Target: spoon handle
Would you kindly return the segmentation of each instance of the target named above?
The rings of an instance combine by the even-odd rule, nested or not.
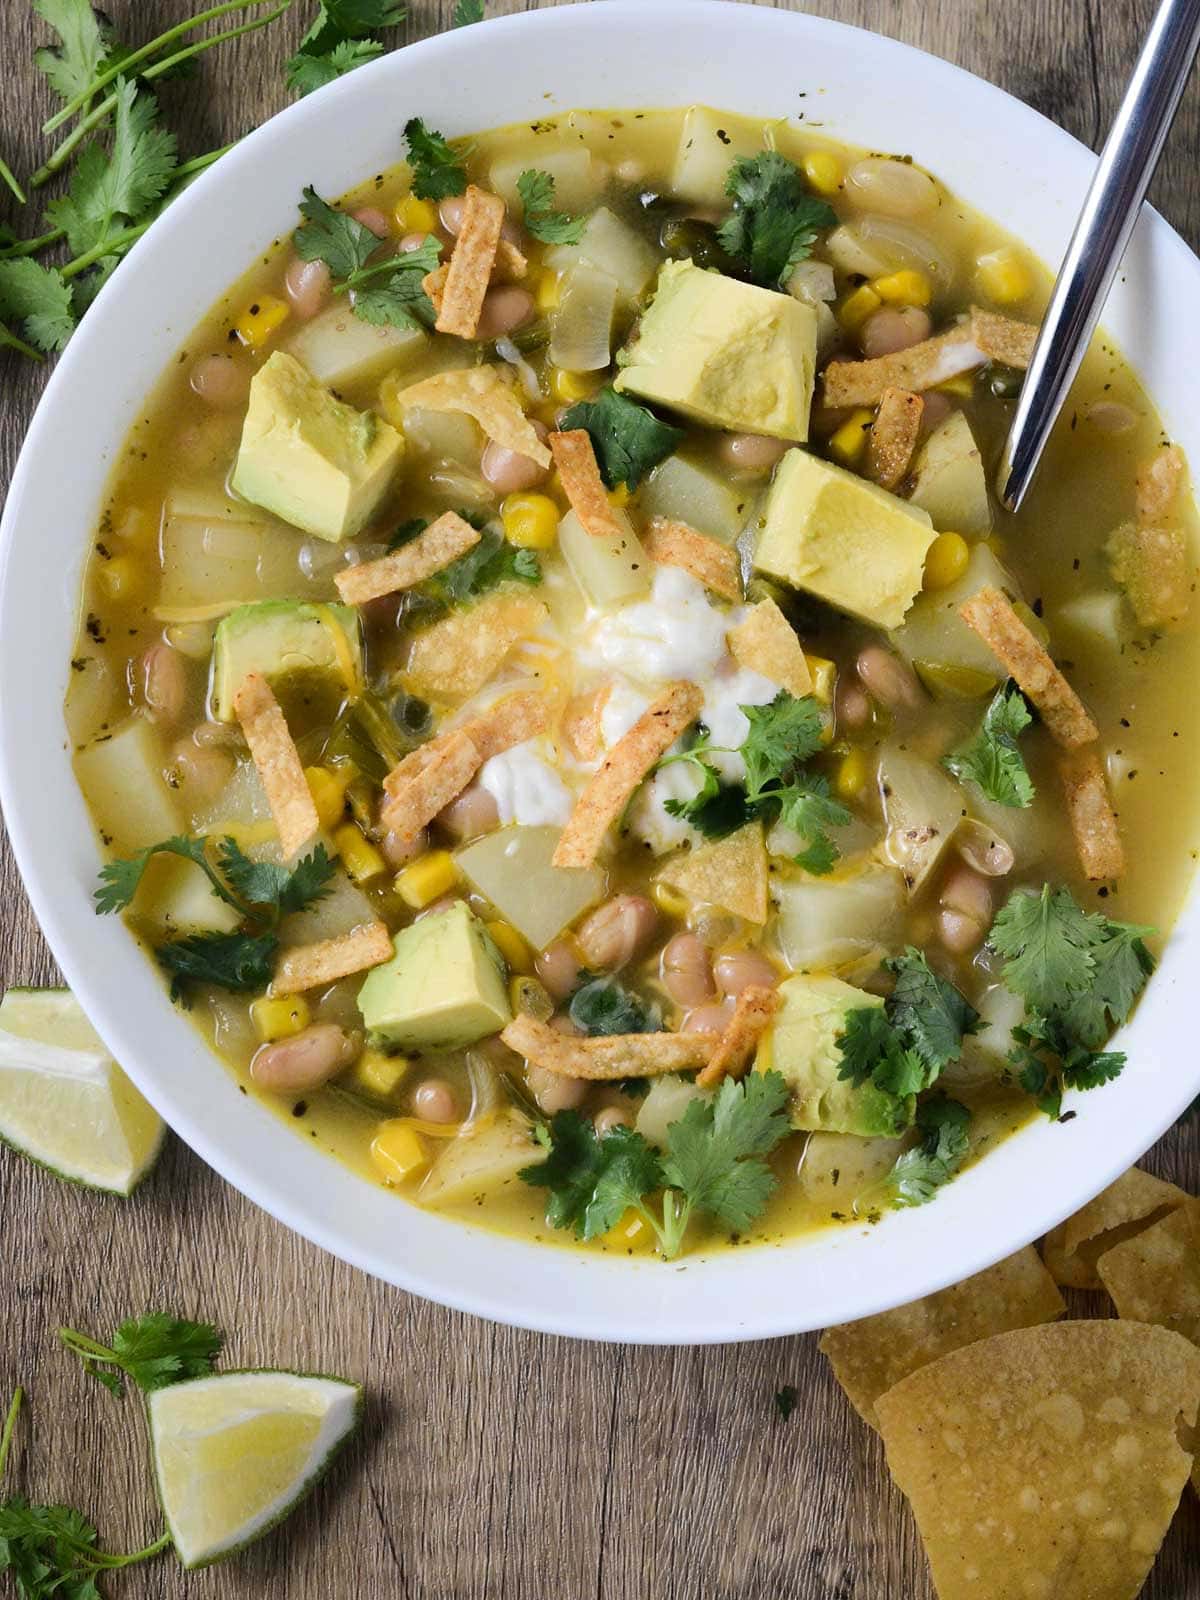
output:
[[[1162,0],[1105,145],[1055,284],[1001,460],[996,491],[1007,509],[1016,511],[1030,485],[1046,443],[1082,361],[1133,230],[1200,44],[1200,0]]]

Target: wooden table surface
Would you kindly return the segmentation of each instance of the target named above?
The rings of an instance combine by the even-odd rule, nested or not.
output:
[[[134,1548],[159,1532],[135,1402],[119,1406],[54,1345],[59,1324],[105,1333],[123,1316],[156,1307],[214,1320],[227,1331],[229,1363],[317,1368],[362,1380],[370,1395],[365,1437],[288,1526],[236,1562],[186,1578],[169,1558],[112,1580],[111,1594],[202,1600],[351,1600],[928,1600],[932,1592],[908,1510],[886,1476],[880,1446],[845,1404],[810,1336],[710,1349],[651,1349],[581,1344],[481,1323],[375,1283],[281,1228],[172,1140],[158,1169],[131,1202],[109,1201],[69,1188],[0,1150],[0,1392],[26,1384],[33,1423],[22,1427],[6,1486],[38,1499],[61,1497],[92,1513],[111,1548]],[[1150,1],[1030,0],[1003,7],[990,0],[780,0],[781,4],[876,28],[956,61],[1024,98],[1094,146],[1102,136],[1152,8]],[[167,90],[168,115],[189,154],[220,146],[284,104],[282,65],[313,8],[302,0],[277,29],[202,58],[197,76]],[[0,149],[23,172],[38,164],[35,131],[50,103],[29,58],[44,36],[26,0],[0,0]],[[43,984],[56,978],[6,847],[0,857],[0,983]],[[1192,84],[1157,182],[1157,202],[1194,247],[1200,237],[1200,188],[1193,174],[1200,129],[1200,85]],[[1157,1600],[1200,1597],[1200,1505],[1188,1495],[1145,1595]],[[0,485],[6,485],[45,372],[0,356]],[[199,8],[184,0],[104,0],[121,36],[141,41]],[[1148,1157],[1154,1169],[1200,1193],[1200,1118]],[[411,0],[403,42],[446,26],[453,0]],[[780,1421],[772,1397],[786,1383],[800,1392],[792,1419]],[[538,0],[489,0],[489,14],[537,8]]]

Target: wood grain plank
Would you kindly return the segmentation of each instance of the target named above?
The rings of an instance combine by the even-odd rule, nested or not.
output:
[[[885,1473],[879,1443],[850,1413],[809,1337],[711,1349],[655,1350],[579,1344],[482,1324],[371,1282],[277,1226],[173,1141],[157,1172],[129,1203],[108,1202],[61,1185],[0,1151],[0,1200],[7,1274],[0,1295],[0,1392],[27,1383],[34,1428],[22,1428],[9,1470],[8,1489],[89,1507],[111,1546],[129,1548],[157,1531],[137,1401],[115,1402],[57,1348],[52,1331],[62,1323],[104,1333],[126,1314],[155,1306],[216,1319],[229,1333],[229,1361],[317,1367],[362,1378],[372,1395],[363,1439],[316,1498],[277,1534],[235,1563],[186,1579],[168,1560],[114,1580],[109,1590],[131,1600],[343,1600],[698,1600],[933,1600],[914,1526]],[[1152,5],[1038,0],[1004,8],[979,0],[790,0],[783,5],[878,29],[950,58],[1000,83],[1093,144],[1105,128]],[[189,155],[225,142],[283,105],[282,68],[313,8],[302,4],[272,32],[202,59],[194,77],[162,90]],[[51,105],[28,59],[39,33],[25,0],[0,0],[0,149],[24,172],[41,158],[38,127]],[[54,981],[55,966],[26,908],[7,844],[0,839],[0,983]],[[1190,88],[1155,188],[1159,205],[1193,244],[1200,235],[1200,197],[1191,157],[1200,136],[1200,86]],[[1200,1594],[1200,1508],[1187,1502],[1146,1591],[1147,1600],[1195,1600]],[[0,356],[0,485],[6,485],[45,372]],[[1200,1119],[1161,1142],[1148,1161],[1154,1170],[1200,1192]],[[143,38],[189,14],[186,0],[106,0],[117,29]],[[419,39],[447,25],[453,0],[414,0],[398,40]],[[802,1398],[789,1422],[778,1420],[772,1396],[790,1382]],[[491,15],[537,9],[538,0],[490,0]]]

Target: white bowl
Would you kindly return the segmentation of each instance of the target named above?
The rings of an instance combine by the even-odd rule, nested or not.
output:
[[[1077,1118],[1062,1127],[1040,1121],[1012,1138],[925,1208],[891,1215],[874,1227],[843,1227],[784,1247],[737,1250],[671,1265],[609,1259],[502,1238],[416,1209],[323,1156],[239,1089],[168,999],[159,976],[120,922],[92,914],[99,850],[71,769],[62,713],[82,569],[110,466],[149,389],[195,324],[269,241],[292,228],[304,183],[333,196],[401,158],[400,126],[415,113],[452,135],[577,107],[647,108],[701,101],[757,116],[798,117],[869,149],[903,149],[1050,260],[1058,260],[1093,165],[1089,152],[1039,115],[981,80],[891,40],[800,14],[700,0],[609,0],[604,4],[543,10],[453,32],[396,53],[285,111],[243,142],[169,209],[107,286],[55,371],[29,433],[7,501],[0,548],[0,795],[31,902],[68,981],[115,1055],[180,1136],[242,1192],[308,1238],[384,1280],[458,1308],[530,1328],[592,1338],[689,1344],[782,1335],[873,1313],[967,1277],[1044,1232],[1131,1165],[1183,1110],[1200,1085],[1186,1022],[1200,911],[1191,897],[1144,1002],[1120,1041],[1132,1062],[1118,1082],[1074,1101]],[[1200,299],[1199,263],[1158,215],[1146,214],[1105,320],[1157,400],[1169,430],[1200,461],[1192,349],[1179,335],[1179,311]]]

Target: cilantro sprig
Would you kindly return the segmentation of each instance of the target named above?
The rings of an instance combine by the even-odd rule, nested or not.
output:
[[[799,169],[783,155],[773,151],[734,161],[727,180],[726,192],[732,199],[732,211],[716,231],[721,244],[755,282],[774,289],[784,285],[796,265],[809,256],[819,231],[836,225],[837,215],[827,203],[809,193]]]
[[[410,252],[380,255],[382,241],[367,227],[348,214],[328,204],[311,185],[305,188],[299,209],[306,221],[292,236],[297,254],[306,261],[321,260],[329,267],[335,294],[352,293],[355,315],[371,324],[413,328],[432,326],[435,311],[423,287],[424,277],[438,266],[442,243],[429,234],[421,246]]]
[[[885,964],[895,978],[895,987],[883,1006],[860,1007],[849,1012],[838,1046],[841,1059],[837,1076],[858,1086],[870,1081],[879,1089],[902,1100],[923,1092],[934,1084],[943,1070],[960,1056],[964,1038],[978,1031],[980,1016],[954,985],[933,971],[923,953],[911,946]]]
[[[897,1208],[908,1208],[929,1203],[941,1188],[959,1172],[970,1151],[969,1131],[970,1113],[962,1103],[940,1094],[928,1098],[917,1107],[916,1122],[922,1136],[919,1143],[899,1156],[878,1190],[872,1191],[883,1202]]]
[[[1026,1017],[1014,1033],[1016,1043],[1008,1061],[1022,1086],[1051,1118],[1059,1117],[1064,1089],[1091,1090],[1115,1079],[1125,1067],[1125,1054],[1103,1049],[1111,1031],[1128,1018],[1155,965],[1144,941],[1154,930],[1081,910],[1067,888],[1046,885],[1039,891],[1017,890],[997,915],[988,941],[1004,961],[1004,981],[1026,1004]]]
[[[589,434],[606,487],[613,489],[623,483],[631,490],[636,489],[650,471],[674,451],[683,440],[684,430],[662,421],[649,410],[606,386],[591,400],[577,403],[564,414],[559,425],[563,431],[582,429]]]
[[[689,1223],[698,1214],[706,1214],[734,1232],[744,1232],[762,1214],[777,1183],[765,1157],[791,1130],[785,1111],[789,1090],[779,1073],[751,1074],[741,1082],[726,1078],[714,1098],[692,1100],[682,1118],[669,1126],[662,1155],[637,1132],[620,1126],[598,1137],[591,1123],[572,1111],[557,1113],[549,1127],[546,1159],[519,1172],[524,1182],[550,1190],[546,1218],[556,1227],[572,1229],[580,1239],[590,1240],[611,1229],[631,1207],[652,1227],[664,1258],[673,1259],[681,1252]],[[660,1190],[662,1200],[656,1205],[650,1198]]]
[[[644,1001],[614,978],[589,978],[576,989],[570,1001],[569,1012],[572,1022],[590,1036],[601,1036],[659,1031],[662,1027],[661,1013],[658,1007]]]
[[[485,20],[485,0],[457,0],[454,12],[452,16],[452,26],[456,28],[465,26]]]
[[[980,727],[972,737],[943,758],[943,763],[956,778],[974,783],[989,801],[1008,808],[1029,808],[1036,792],[1018,744],[1019,735],[1032,723],[1032,716],[1020,691],[1015,685],[1006,685],[999,690],[987,708]]]
[[[174,1318],[164,1313],[150,1313],[120,1323],[108,1346],[74,1329],[60,1328],[57,1335],[65,1347],[80,1358],[86,1372],[119,1397],[123,1392],[126,1377],[145,1393],[179,1381],[208,1375],[212,1371],[224,1340],[213,1325]]]
[[[110,914],[124,910],[133,902],[150,861],[161,854],[190,860],[205,873],[214,896],[237,912],[242,921],[236,931],[198,933],[158,945],[154,954],[171,979],[171,999],[185,1004],[192,984],[209,984],[243,993],[255,992],[269,984],[279,944],[277,929],[283,917],[313,905],[328,893],[336,863],[321,844],[291,868],[249,859],[231,836],[217,843],[214,863],[208,838],[177,836],[146,848],[132,857],[108,862],[100,870],[100,885],[94,896],[97,914]]]
[[[285,70],[289,86],[303,96],[381,55],[385,46],[374,35],[379,31],[399,25],[406,16],[406,7],[391,0],[320,0],[317,16]]]
[[[585,220],[554,209],[555,183],[551,173],[535,169],[526,169],[517,178],[517,190],[524,208],[524,224],[528,232],[541,242],[556,245],[574,245],[579,243],[585,227]]]
[[[425,587],[431,595],[449,605],[470,601],[506,582],[516,582],[535,587],[542,582],[542,568],[535,551],[513,547],[495,528],[484,528],[478,544],[430,579]]]
[[[413,117],[405,124],[404,135],[408,148],[408,158],[412,173],[412,193],[419,199],[440,200],[462,194],[468,185],[465,161],[439,132],[427,128],[422,119]]]

